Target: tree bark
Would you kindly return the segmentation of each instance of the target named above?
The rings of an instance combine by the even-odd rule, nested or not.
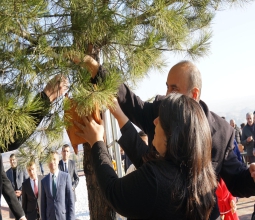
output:
[[[83,162],[84,168],[84,172],[86,179],[87,188],[90,214],[90,220],[97,220],[102,219],[107,220],[111,220],[115,219],[116,214],[113,209],[109,206],[100,190],[100,189],[97,182],[94,170],[91,164],[92,162],[91,152],[91,148],[89,144],[85,143],[84,145],[83,143],[84,153],[84,157]]]

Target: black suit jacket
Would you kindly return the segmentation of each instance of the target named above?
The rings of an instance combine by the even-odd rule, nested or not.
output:
[[[22,191],[22,183],[29,177],[27,171],[24,169],[18,166],[17,165],[16,172],[16,179],[17,189]],[[15,185],[13,176],[13,172],[12,168],[9,168],[6,172],[6,174],[8,178],[12,184],[14,189],[15,189]]]
[[[27,179],[23,182],[22,187],[22,207],[25,213],[27,220],[35,220],[37,217],[37,213],[40,207],[41,186],[41,181],[43,177],[42,176],[38,176],[38,198],[36,198],[30,182],[30,178]]]
[[[253,134],[251,127],[247,124],[246,125],[243,129],[241,140],[242,140],[242,145],[244,145],[245,149],[247,152],[247,156],[253,156],[251,157],[255,156],[253,154],[253,148],[255,147],[254,143],[255,135],[255,130]],[[252,136],[253,138],[253,140],[249,142],[247,142],[247,138],[249,137]]]
[[[71,178],[72,186],[72,187],[74,190],[74,196],[76,202],[76,198],[75,189],[77,186],[79,182],[79,178],[75,163],[76,162],[72,160],[68,160],[68,172]],[[63,160],[60,160],[59,165],[59,170],[63,171],[64,173],[64,165]]]
[[[0,173],[1,171],[0,180],[0,198],[2,193],[4,197],[11,210],[15,217],[15,218],[19,219],[23,216],[25,215],[20,204],[17,199],[10,181],[7,177],[3,167],[2,158],[1,154],[0,157]],[[48,113],[48,108],[50,105],[50,101],[46,94],[43,92],[37,95],[37,97],[41,98],[41,100],[45,102],[45,111],[43,112],[36,112],[33,116],[37,118],[38,120],[38,125],[42,119],[47,111]],[[28,137],[24,137],[21,139],[14,137],[16,138],[15,142],[8,144],[7,148],[7,152],[8,151],[16,150]],[[0,153],[4,152],[2,148],[0,148]],[[2,217],[0,213],[0,220],[2,220]]]
[[[224,120],[213,112],[210,112],[207,106],[204,102],[200,101],[200,104],[204,111],[208,120],[212,136],[212,160],[213,166],[217,175],[222,177],[232,195],[240,197],[247,197],[255,195],[255,184],[246,165],[240,163],[233,151],[234,145],[234,129]],[[165,96],[156,96],[154,103],[144,102],[137,96],[124,84],[119,87],[118,96],[118,101],[122,110],[130,120],[133,123],[145,132],[148,136],[150,146],[152,146],[152,140],[154,136],[154,131],[155,127],[152,121],[158,116],[158,112],[161,101]],[[219,216],[218,206],[216,205],[213,210],[210,219],[217,219]],[[104,77],[102,71],[100,77]]]

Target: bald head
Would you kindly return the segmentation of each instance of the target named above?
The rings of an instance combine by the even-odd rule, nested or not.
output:
[[[234,128],[235,128],[235,120],[231,119],[230,121],[230,125]]]
[[[181,61],[172,67],[169,72],[167,80],[167,94],[171,93],[172,92],[177,92],[188,96],[198,101],[200,100],[200,96],[202,87],[202,82],[201,75],[198,69],[192,62],[188,61]]]

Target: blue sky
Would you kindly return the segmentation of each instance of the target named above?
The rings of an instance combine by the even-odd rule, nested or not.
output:
[[[216,15],[213,21],[213,36],[211,39],[211,47],[209,55],[195,62],[202,74],[203,84],[201,99],[205,101],[212,110],[217,111],[228,111],[227,107],[236,108],[232,105],[248,105],[250,106],[253,101],[253,108],[255,111],[255,2],[245,4],[241,7],[236,6],[231,8],[227,8],[216,13]],[[145,100],[154,96],[157,94],[165,94],[166,90],[165,83],[169,69],[176,63],[186,58],[182,56],[174,56],[170,55],[171,59],[167,60],[168,65],[163,73],[152,72],[140,83],[135,91],[138,96]]]

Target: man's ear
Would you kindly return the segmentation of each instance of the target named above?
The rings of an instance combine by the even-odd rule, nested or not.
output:
[[[195,101],[199,102],[200,98],[200,90],[199,89],[195,87],[195,88],[192,89],[191,94],[192,92],[192,97]]]

